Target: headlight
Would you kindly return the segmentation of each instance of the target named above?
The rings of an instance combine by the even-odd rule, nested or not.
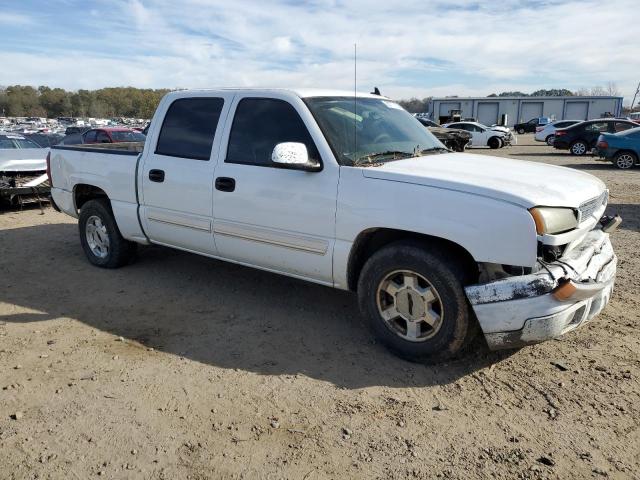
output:
[[[529,210],[534,220],[536,226],[536,230],[539,235],[548,234],[556,234],[571,230],[578,226],[578,222],[576,213],[573,209],[569,208],[543,207],[536,207]]]

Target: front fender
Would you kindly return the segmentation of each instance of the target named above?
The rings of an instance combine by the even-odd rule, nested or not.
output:
[[[371,228],[388,228],[424,234],[445,239],[459,245],[469,252],[476,262],[482,262],[533,267],[537,260],[537,238],[533,219],[526,209],[518,205],[488,197],[444,188],[371,178],[364,179],[358,169],[342,169],[339,192],[336,222],[336,240],[352,244],[360,233]]]

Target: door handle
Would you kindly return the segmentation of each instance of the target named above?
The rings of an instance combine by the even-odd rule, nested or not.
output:
[[[220,191],[227,192],[233,192],[235,189],[235,179],[228,177],[218,177],[215,181],[215,188]]]
[[[154,182],[162,183],[164,181],[165,177],[165,172],[162,170],[157,169],[153,169],[151,170],[150,170],[148,175],[150,180]]]

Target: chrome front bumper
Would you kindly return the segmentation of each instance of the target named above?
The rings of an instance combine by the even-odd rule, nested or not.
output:
[[[527,275],[511,277],[484,284],[468,286],[466,292],[490,349],[511,348],[555,338],[588,322],[604,308],[610,299],[615,279],[617,260],[607,233],[598,228],[588,233],[583,241],[562,257],[559,261],[548,263],[538,272]]]

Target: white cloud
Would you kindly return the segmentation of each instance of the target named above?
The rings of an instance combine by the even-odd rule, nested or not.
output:
[[[0,25],[12,26],[16,26],[31,25],[35,23],[32,18],[26,15],[14,13],[4,12],[0,12]]]
[[[3,71],[2,82],[58,85],[68,88],[93,88],[110,85],[131,85],[143,87],[197,87],[225,85],[353,87],[353,43],[358,42],[358,82],[364,91],[378,85],[384,93],[395,97],[439,95],[484,95],[505,90],[531,91],[540,88],[576,88],[616,82],[627,98],[633,95],[640,70],[640,58],[632,29],[619,26],[640,24],[637,0],[568,0],[564,2],[537,2],[530,7],[518,0],[502,0],[481,5],[471,0],[406,0],[402,3],[358,0],[349,1],[317,0],[304,5],[291,2],[183,0],[114,0],[108,17],[92,18],[92,38],[83,51],[68,49],[69,24],[50,29],[42,48],[20,52],[0,51],[0,64],[12,67]],[[93,45],[103,45],[98,55]],[[0,14],[0,24],[8,14]]]

